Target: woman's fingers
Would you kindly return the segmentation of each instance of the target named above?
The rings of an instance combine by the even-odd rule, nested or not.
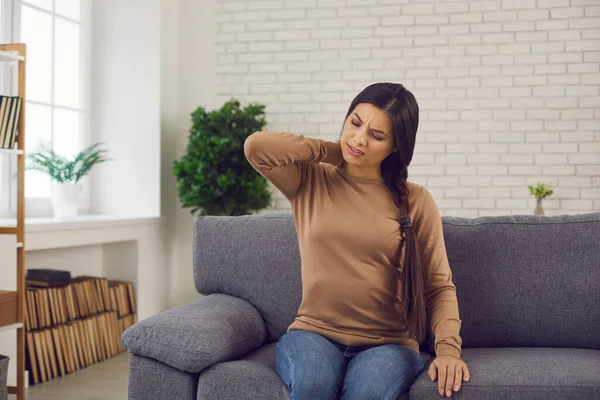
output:
[[[432,381],[435,381],[437,378],[437,368],[434,362],[432,362],[428,370],[428,375]]]
[[[438,366],[438,390],[439,392],[443,397],[446,384],[446,378],[447,372],[445,363],[444,365]]]
[[[461,385],[463,377],[463,371],[462,364],[464,363],[460,362],[462,363],[457,363],[455,366],[454,390],[456,392],[460,390]]]
[[[466,363],[462,360],[444,356],[436,359],[430,364],[428,371],[428,375],[432,381],[438,380],[438,391],[440,395],[450,397],[452,396],[453,392],[458,392],[462,386],[462,381],[470,381],[470,373]]]
[[[445,385],[445,392],[447,397],[450,397],[452,394],[452,390],[454,382],[455,374],[455,369],[454,365],[450,364],[447,368],[447,373]]]
[[[463,370],[463,376],[465,381],[469,381],[470,379],[470,373],[468,368],[466,364],[467,363],[465,363],[462,368]]]

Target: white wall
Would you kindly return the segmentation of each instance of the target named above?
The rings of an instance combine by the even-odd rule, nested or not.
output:
[[[176,100],[172,98],[171,102],[176,102],[175,113],[171,115],[172,107],[165,103],[162,109],[163,117],[163,140],[171,144],[168,155],[163,152],[163,175],[167,181],[163,185],[163,196],[172,206],[169,212],[170,229],[167,234],[171,242],[169,255],[170,277],[170,304],[173,306],[197,299],[199,295],[195,289],[192,274],[192,234],[194,218],[189,214],[189,210],[181,207],[177,195],[175,180],[168,172],[174,159],[180,157],[185,151],[188,141],[188,131],[191,125],[190,114],[199,106],[213,108],[216,104],[215,91],[216,57],[214,52],[215,10],[214,0],[181,0],[175,3],[169,0],[163,9],[162,20],[164,29],[162,37],[163,49],[162,63],[163,67],[162,84],[165,93],[172,97],[172,89],[177,88]],[[174,142],[175,148],[171,147]]]
[[[92,2],[92,83],[91,135],[93,142],[100,141],[104,142],[114,160],[97,166],[92,177],[92,212],[133,216],[160,216],[160,109],[161,105],[160,82],[160,39],[161,31],[160,20],[161,0],[103,0]]]
[[[532,213],[536,203],[525,186],[539,180],[552,183],[556,193],[543,204],[548,214],[600,211],[600,35],[599,0],[411,1],[381,0],[231,1],[219,0],[216,5],[217,99],[219,103],[234,95],[244,101],[256,100],[266,104],[268,128],[328,139],[338,138],[348,104],[368,84],[378,81],[391,81],[405,84],[417,97],[421,111],[418,141],[413,162],[409,168],[409,179],[424,185],[433,192],[442,214],[469,217],[482,215]],[[289,209],[288,201],[274,188],[277,195],[277,208]],[[194,49],[205,46],[203,40]]]

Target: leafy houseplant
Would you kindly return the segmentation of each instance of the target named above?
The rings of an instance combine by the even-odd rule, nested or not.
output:
[[[96,143],[89,146],[77,154],[74,158],[70,160],[63,156],[56,153],[48,143],[42,143],[37,151],[31,153],[27,156],[29,163],[26,168],[28,170],[33,170],[42,172],[49,176],[52,181],[52,200],[54,216],[57,218],[74,218],[77,214],[77,208],[81,185],[80,180],[89,173],[94,166],[111,159],[106,157],[107,151],[99,148],[102,143]]]
[[[536,197],[536,207],[534,213],[535,215],[544,216],[544,211],[542,207],[542,200],[549,196],[553,194],[553,191],[550,184],[544,184],[538,181],[536,185],[528,185],[528,190],[529,188],[530,193]]]
[[[266,123],[264,116],[265,106],[253,102],[240,109],[240,102],[233,97],[223,104],[220,109],[209,111],[199,106],[191,115],[192,125],[189,131],[189,140],[186,151],[179,160],[174,161],[172,172],[176,178],[179,198],[183,208],[191,207],[190,214],[230,216],[246,215],[251,211],[265,208],[271,205],[271,194],[268,188],[268,181],[258,173],[246,160],[244,152],[244,143],[247,137],[253,133],[262,130]]]

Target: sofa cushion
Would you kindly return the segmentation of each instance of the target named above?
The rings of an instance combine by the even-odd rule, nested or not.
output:
[[[266,335],[266,328],[261,316],[252,305],[241,299],[224,294],[212,294],[189,304],[174,308],[143,320],[128,328],[122,335],[123,346],[128,352],[145,357],[155,359],[182,371],[196,373],[217,362],[237,359],[262,345]]]
[[[526,215],[483,217],[473,218],[443,217],[444,239],[456,289],[462,325],[461,334],[464,348],[493,347],[574,347],[600,350],[600,239],[600,212],[575,215],[540,216]],[[430,350],[433,342],[430,335],[428,339]]]
[[[145,400],[149,399],[156,400],[196,400],[196,396],[198,379],[199,374],[194,374],[180,371],[154,359],[143,357],[132,354],[129,365],[128,388],[128,400]]]
[[[194,228],[194,276],[196,288],[201,294],[224,293],[246,300],[257,308],[265,320],[268,332],[267,342],[275,341],[286,332],[288,327],[296,317],[302,296],[301,273],[301,261],[295,227],[291,212],[269,212],[260,214],[239,216],[201,216],[197,218]]]
[[[276,349],[276,341],[257,349],[238,360],[220,363],[207,368],[199,375],[197,399],[220,399],[253,400],[257,399],[272,400],[287,400],[289,396],[287,387],[274,369]]]
[[[470,382],[463,382],[459,398],[467,400],[505,399],[518,400],[575,399],[600,399],[600,351],[596,350],[565,348],[526,348],[494,348],[464,349],[462,355],[469,368],[471,376]],[[415,381],[410,390],[410,399],[439,399],[440,395],[437,391],[437,382],[432,382],[427,374],[430,363],[428,363],[424,371]]]

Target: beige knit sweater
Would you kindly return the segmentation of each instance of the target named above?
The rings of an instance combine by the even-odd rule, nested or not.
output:
[[[352,176],[341,166],[344,162],[339,143],[282,132],[260,131],[249,136],[244,143],[245,155],[250,164],[284,194],[290,202],[296,228],[301,258],[302,298],[297,317],[287,330],[297,329],[313,331],[340,343],[354,346],[392,343],[405,345],[419,353],[419,343],[408,334],[402,317],[403,313],[399,275],[404,257],[403,239],[399,230],[400,212],[382,178],[361,178]],[[460,358],[462,341],[459,334],[461,326],[455,289],[445,247],[440,214],[432,195],[422,186],[408,181],[409,193],[409,214],[426,269],[426,302],[431,325],[435,338],[436,355],[450,355]]]

